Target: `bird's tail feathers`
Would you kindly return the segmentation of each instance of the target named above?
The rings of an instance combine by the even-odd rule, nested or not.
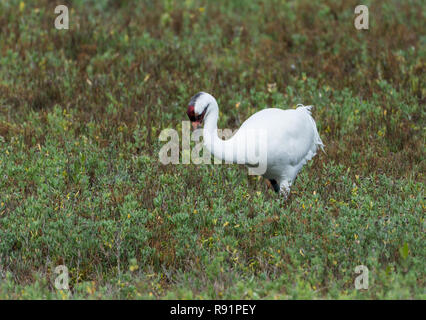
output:
[[[310,106],[305,106],[302,104],[298,104],[297,107],[298,107],[297,110],[301,109],[299,110],[306,112],[308,115],[314,130],[314,134],[315,144],[320,147],[325,154],[324,145],[319,135],[315,121],[312,116],[311,114],[311,110],[313,106],[309,105]]]

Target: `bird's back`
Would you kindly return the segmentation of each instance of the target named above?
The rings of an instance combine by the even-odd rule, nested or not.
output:
[[[286,110],[275,108],[264,109],[254,114],[245,121],[235,135],[236,136],[244,134],[248,130],[266,130],[267,134],[267,158],[269,175],[272,176],[281,172],[283,166],[289,166],[300,167],[314,156],[316,152],[318,143],[317,138],[322,145],[314,121],[310,114],[309,107],[299,107],[299,108]]]

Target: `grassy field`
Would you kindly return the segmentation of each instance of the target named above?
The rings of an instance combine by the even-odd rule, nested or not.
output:
[[[421,1],[363,1],[369,8],[369,30],[356,30],[354,25],[356,1],[325,0],[145,1],[61,1],[69,6],[70,30],[54,29],[56,1],[6,1],[0,2],[0,299],[100,299],[109,298],[132,299],[336,299],[425,299],[425,204],[424,200],[425,142],[426,5]],[[164,165],[159,162],[159,151],[164,144],[158,138],[162,129],[173,128],[180,132],[190,97],[201,90],[215,95],[220,107],[219,128],[236,128],[253,113],[267,107],[293,108],[299,103],[314,105],[313,114],[327,153],[319,153],[300,173],[286,203],[260,180],[247,175],[246,168],[236,165]],[[70,278],[70,290],[56,290],[54,267],[66,264]],[[358,264],[369,268],[369,289],[357,291],[354,286]]]

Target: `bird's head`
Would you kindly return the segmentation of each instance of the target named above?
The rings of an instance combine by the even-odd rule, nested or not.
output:
[[[201,127],[207,111],[210,104],[209,99],[210,101],[210,95],[204,92],[200,92],[192,97],[188,105],[187,113],[188,117],[192,124],[194,130]]]

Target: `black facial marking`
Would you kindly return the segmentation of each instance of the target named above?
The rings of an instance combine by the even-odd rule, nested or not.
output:
[[[195,120],[195,116],[194,107],[193,105],[189,105],[188,107],[187,114],[191,122],[194,122]]]
[[[196,102],[198,99],[203,93],[204,92],[199,92],[192,97],[189,103],[188,108],[187,114],[191,122],[196,122],[194,121],[201,122],[202,122],[209,106],[209,104],[205,107],[202,113],[198,115],[195,114],[195,110],[194,110]]]
[[[202,122],[206,113],[207,109],[209,105],[208,104],[202,113],[198,115],[194,115],[193,117],[190,117],[190,119],[193,123],[194,121],[201,122]]]

